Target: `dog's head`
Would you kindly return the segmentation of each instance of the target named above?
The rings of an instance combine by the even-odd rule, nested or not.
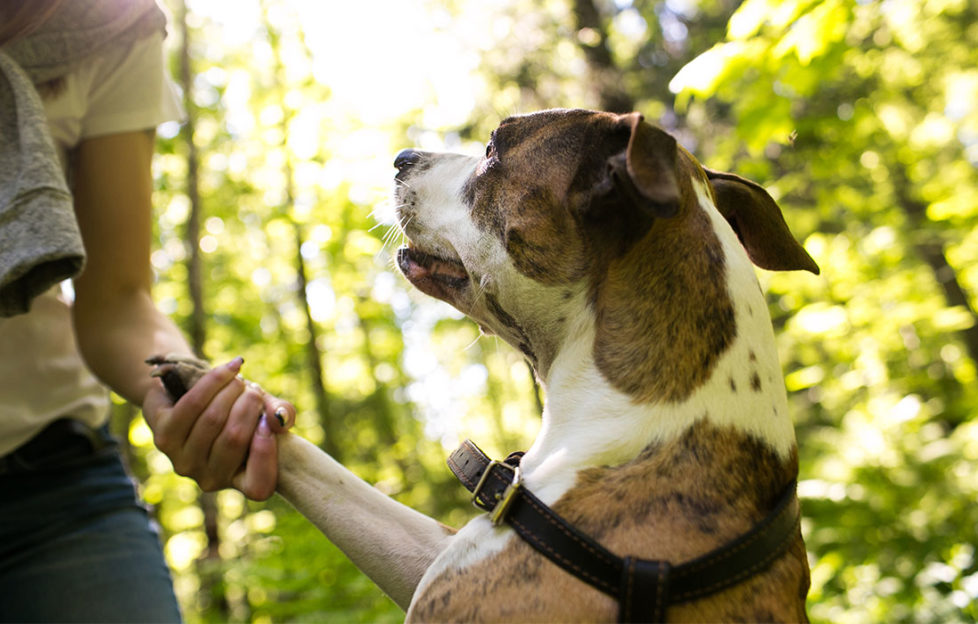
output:
[[[622,342],[643,349],[656,338],[686,347],[686,343],[709,343],[692,351],[693,367],[721,351],[733,332],[726,272],[729,253],[720,242],[707,211],[714,208],[730,223],[753,262],[770,270],[804,269],[817,272],[817,266],[791,235],[776,204],[760,186],[731,174],[704,170],[667,132],[645,122],[639,113],[621,115],[580,110],[553,110],[505,119],[490,138],[483,158],[405,150],[398,155],[395,197],[399,223],[410,244],[397,252],[398,267],[417,289],[448,302],[524,352],[543,376],[567,336],[582,329],[580,323],[596,323],[595,355],[603,372],[618,388],[631,392],[628,371],[631,355],[606,355],[623,349],[603,349],[597,341]],[[675,398],[669,391],[656,398]]]

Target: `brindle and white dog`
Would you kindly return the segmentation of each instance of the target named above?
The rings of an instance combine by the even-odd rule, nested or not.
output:
[[[750,261],[771,270],[819,269],[788,231],[777,205],[760,186],[731,174],[705,170],[671,136],[634,114],[620,115],[579,110],[554,110],[506,119],[492,135],[483,158],[406,150],[398,155],[395,197],[399,221],[410,244],[398,251],[397,266],[418,290],[450,303],[527,356],[547,394],[541,431],[520,462],[523,486],[579,530],[616,554],[681,564],[738,539],[769,515],[785,490],[796,512],[797,450],[767,307]],[[507,526],[494,526],[484,513],[456,532],[385,497],[310,444],[288,434],[281,441],[279,490],[417,621],[612,621],[620,614],[616,600],[553,564]],[[802,536],[795,523],[786,548],[747,578],[708,597],[671,606],[664,614],[669,621],[804,621],[809,572]]]

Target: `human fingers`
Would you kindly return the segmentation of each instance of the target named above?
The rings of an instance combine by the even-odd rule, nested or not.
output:
[[[228,485],[231,472],[227,469],[218,474],[213,471],[211,454],[216,442],[226,425],[233,406],[245,391],[245,384],[241,379],[233,378],[214,395],[209,403],[204,406],[203,410],[193,416],[193,425],[180,450],[170,457],[177,473],[195,479],[204,491],[211,491]],[[247,448],[247,440],[243,448]]]
[[[245,383],[243,392],[237,396],[230,407],[225,423],[211,446],[207,461],[207,473],[211,478],[216,479],[218,487],[226,487],[244,463],[264,409],[263,400],[264,392],[255,383]]]
[[[291,428],[295,421],[296,415],[296,408],[290,402],[271,395],[266,393],[264,397],[264,406],[265,414],[270,415],[268,422],[271,431],[275,434],[281,434]]]
[[[245,466],[232,478],[233,486],[251,499],[260,501],[268,498],[274,493],[277,483],[277,440],[269,425],[269,418],[263,414],[252,438]]]

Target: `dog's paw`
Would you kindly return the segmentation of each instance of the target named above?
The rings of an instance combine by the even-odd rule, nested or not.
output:
[[[206,373],[211,369],[210,365],[206,362],[193,357],[173,354],[157,355],[147,358],[146,363],[153,366],[151,376],[160,378],[172,400],[177,401]]]

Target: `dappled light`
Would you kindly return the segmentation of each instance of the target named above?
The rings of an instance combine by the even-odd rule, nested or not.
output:
[[[964,1],[748,0],[743,3],[684,1],[326,2],[319,0],[186,0],[186,26],[179,24],[185,0],[164,0],[171,17],[167,42],[175,79],[183,37],[189,40],[191,77],[181,84],[195,131],[197,206],[189,196],[188,134],[172,123],[160,129],[155,163],[155,298],[189,330],[201,322],[204,355],[216,363],[244,356],[242,373],[298,407],[296,430],[394,498],[456,527],[477,513],[444,465],[446,455],[466,437],[496,457],[528,447],[539,427],[539,390],[521,354],[447,306],[410,289],[391,258],[400,244],[391,198],[394,155],[405,146],[482,154],[490,131],[507,115],[551,107],[628,108],[665,127],[705,165],[758,180],[776,197],[792,230],[821,268],[820,276],[757,271],[768,300],[798,439],[803,526],[813,572],[808,611],[815,622],[966,622],[978,619],[978,382],[978,8]],[[137,412],[118,401],[113,424],[125,440],[143,499],[155,508],[185,618],[195,622],[401,621],[404,614],[282,499],[251,503],[235,491],[203,496],[192,481],[176,476]],[[193,249],[201,251],[202,317],[187,292]],[[200,232],[191,241],[186,225],[196,209]],[[595,8],[596,23],[579,12],[582,4]]]

